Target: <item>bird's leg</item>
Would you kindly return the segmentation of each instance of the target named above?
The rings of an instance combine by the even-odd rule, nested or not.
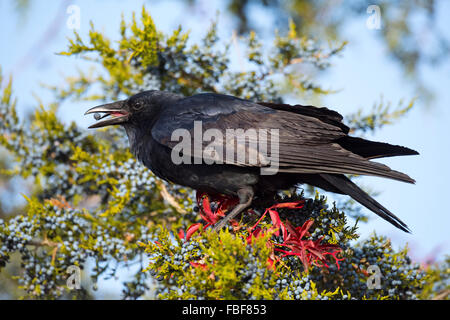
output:
[[[238,190],[237,194],[239,198],[239,204],[235,206],[231,212],[229,213],[221,220],[215,225],[213,229],[214,231],[218,231],[224,227],[227,223],[228,221],[232,219],[237,215],[250,206],[252,202],[254,194],[253,190],[251,187],[247,187],[239,190]]]

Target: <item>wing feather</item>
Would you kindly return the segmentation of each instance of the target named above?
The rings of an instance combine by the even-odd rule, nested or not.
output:
[[[217,161],[217,153],[204,153],[206,147],[218,150],[224,163],[238,166],[259,167],[268,167],[274,156],[278,155],[279,172],[311,173],[358,174],[380,176],[413,183],[413,179],[402,173],[391,170],[388,166],[369,160],[342,147],[335,141],[348,136],[346,126],[341,123],[342,117],[336,112],[324,108],[304,107],[301,112],[293,112],[285,105],[281,108],[275,108],[269,104],[259,104],[229,96],[214,94],[201,94],[179,100],[174,108],[168,108],[162,112],[152,131],[152,138],[172,149],[180,142],[171,140],[171,133],[177,129],[185,129],[190,134],[191,142],[190,148],[183,151],[190,157],[201,155],[206,160]],[[221,133],[212,140],[195,143],[195,122],[201,122],[202,135],[212,128]],[[267,152],[259,144],[259,132],[267,132]],[[227,150],[232,150],[232,157],[227,157]],[[271,152],[276,143],[278,150]],[[244,135],[254,130],[256,134]]]

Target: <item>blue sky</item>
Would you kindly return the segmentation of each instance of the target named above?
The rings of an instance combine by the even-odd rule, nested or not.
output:
[[[192,40],[200,38],[216,15],[217,10],[222,11],[219,20],[219,33],[222,40],[229,41],[232,31],[233,21],[224,11],[220,2],[205,1],[202,9],[188,9],[176,1],[95,1],[79,0],[75,1],[33,1],[31,9],[26,15],[27,19],[22,21],[10,1],[0,1],[0,39],[3,46],[0,52],[0,63],[4,75],[13,74],[15,95],[19,98],[19,107],[22,112],[36,107],[35,94],[45,102],[51,101],[51,93],[40,87],[39,83],[56,84],[61,83],[62,75],[76,75],[76,68],[86,66],[80,59],[63,57],[54,54],[67,48],[67,38],[73,34],[67,27],[65,21],[69,15],[65,11],[68,5],[75,4],[81,8],[81,37],[85,36],[89,29],[89,21],[93,21],[96,28],[116,38],[122,11],[127,19],[133,11],[139,12],[144,2],[151,13],[158,28],[165,32],[169,32],[181,24],[185,30],[191,30]],[[407,243],[412,250],[412,255],[420,258],[439,248],[439,255],[448,254],[450,245],[448,228],[450,224],[447,201],[450,191],[448,180],[450,176],[450,136],[448,132],[448,123],[450,119],[450,65],[448,61],[439,67],[421,66],[418,73],[436,95],[432,105],[426,106],[423,99],[419,96],[414,110],[395,125],[389,126],[366,138],[407,146],[420,152],[421,156],[383,159],[383,163],[408,174],[417,180],[416,186],[379,178],[365,177],[357,181],[381,192],[377,199],[409,225],[414,233],[407,235],[374,215],[369,224],[361,225],[360,231],[363,237],[374,231],[391,237],[395,246],[402,246]],[[364,17],[348,21],[344,34],[350,42],[340,58],[334,59],[332,68],[321,80],[325,87],[342,89],[337,93],[324,98],[323,105],[345,114],[355,111],[360,107],[370,107],[383,96],[384,101],[390,101],[395,105],[401,99],[409,100],[417,95],[410,80],[405,77],[398,65],[389,58],[387,50],[376,36],[376,30],[368,30]],[[90,105],[68,102],[59,109],[60,117],[66,121],[75,120],[84,128],[93,120],[81,116]],[[54,31],[55,35],[42,47],[36,47],[36,43],[41,39],[58,12],[63,20]],[[449,30],[450,2],[436,11],[437,22],[441,30]],[[261,16],[263,22],[271,19],[265,11],[255,8],[252,15],[256,17]],[[290,101],[304,104],[309,101]],[[262,28],[267,32],[267,24]]]

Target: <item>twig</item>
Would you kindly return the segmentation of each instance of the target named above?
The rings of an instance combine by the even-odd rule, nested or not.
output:
[[[431,299],[434,300],[445,300],[450,294],[450,289],[448,290],[446,290],[442,291],[436,295],[436,296]]]
[[[175,199],[168,191],[164,183],[160,182],[158,184],[160,188],[160,193],[164,200],[166,200],[171,206],[175,208],[178,213],[185,214],[187,213],[187,211],[181,207],[177,201]]]

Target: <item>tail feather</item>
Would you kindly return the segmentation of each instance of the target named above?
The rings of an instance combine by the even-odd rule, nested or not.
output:
[[[360,188],[344,175],[326,174],[321,174],[320,176],[333,186],[338,189],[344,194],[348,195],[361,204],[398,228],[405,232],[410,233],[409,227],[391,212],[362,190]]]
[[[345,136],[337,141],[343,148],[361,156],[367,159],[374,159],[378,158],[387,157],[409,155],[416,155],[420,154],[417,151],[401,146],[380,142],[371,141],[356,137]]]

